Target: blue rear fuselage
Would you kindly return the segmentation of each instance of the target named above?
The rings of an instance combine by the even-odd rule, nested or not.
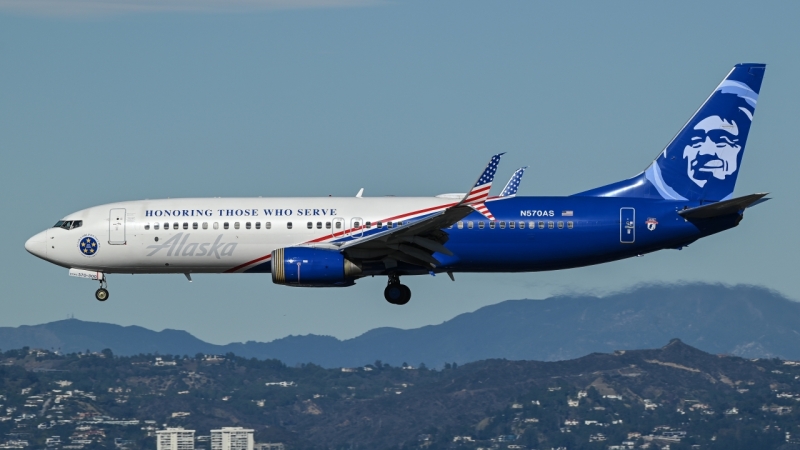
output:
[[[686,221],[677,211],[699,205],[695,202],[658,200],[635,198],[572,197],[520,197],[488,203],[497,221],[492,229],[487,219],[477,212],[471,214],[447,231],[449,239],[446,245],[455,255],[449,256],[439,253],[434,256],[444,264],[439,270],[459,272],[518,272],[556,270],[585,266],[636,256],[659,250],[681,248],[698,239],[736,226],[742,217],[738,214],[697,221]]]

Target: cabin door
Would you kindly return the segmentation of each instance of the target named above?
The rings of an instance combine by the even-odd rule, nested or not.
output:
[[[109,218],[109,244],[116,245],[122,245],[126,244],[126,209],[121,208],[110,209]]]
[[[620,209],[620,242],[625,244],[635,243],[635,208],[626,207]]]

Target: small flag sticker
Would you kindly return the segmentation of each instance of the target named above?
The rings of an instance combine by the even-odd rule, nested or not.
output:
[[[562,211],[561,215],[565,217],[571,217],[573,216],[573,212],[572,210],[568,210],[566,211]]]

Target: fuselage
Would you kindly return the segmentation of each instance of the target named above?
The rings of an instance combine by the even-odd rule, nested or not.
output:
[[[271,271],[270,256],[275,249],[300,246],[336,249],[342,243],[388,229],[419,221],[456,204],[458,200],[435,197],[394,197],[364,198],[321,197],[317,198],[192,198],[120,202],[88,208],[68,215],[61,220],[62,226],[50,228],[36,235],[26,243],[26,248],[36,256],[63,267],[106,273],[262,273]],[[736,226],[742,216],[732,215],[694,223],[676,213],[697,203],[635,198],[572,197],[516,197],[486,202],[497,220],[492,221],[475,211],[444,231],[448,236],[445,246],[453,254],[433,253],[441,264],[431,268],[402,267],[394,270],[407,275],[434,272],[524,272],[562,269],[590,265],[640,255],[662,249],[679,248],[705,236]]]

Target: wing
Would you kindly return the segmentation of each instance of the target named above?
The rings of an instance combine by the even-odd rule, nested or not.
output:
[[[452,252],[444,246],[450,236],[445,230],[476,210],[488,217],[491,215],[484,203],[488,196],[502,153],[493,156],[486,168],[470,191],[457,203],[441,211],[405,222],[401,225],[367,236],[342,243],[339,248],[350,260],[362,262],[382,262],[387,270],[396,267],[398,262],[402,262],[430,270],[442,264],[433,257],[434,252],[452,256]]]

